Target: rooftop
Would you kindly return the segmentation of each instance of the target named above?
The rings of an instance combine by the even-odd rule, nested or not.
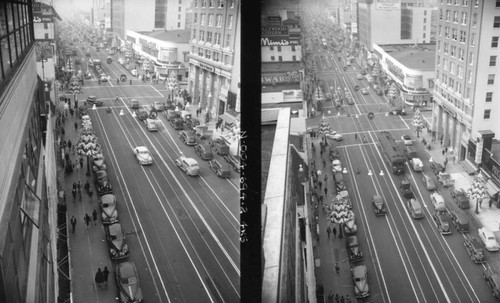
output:
[[[163,41],[165,41],[175,43],[189,43],[190,39],[191,30],[190,29],[187,29],[183,30],[174,30],[162,31],[164,30],[156,31],[142,31],[138,33]]]
[[[419,44],[418,46],[412,45],[379,45],[384,51],[408,68],[418,70],[434,70],[435,66],[436,44]]]

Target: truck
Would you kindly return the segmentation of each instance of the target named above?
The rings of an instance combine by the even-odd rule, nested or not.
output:
[[[401,180],[400,184],[400,188],[401,194],[407,199],[411,199],[416,197],[412,191],[411,186],[409,180],[405,177]]]
[[[453,186],[455,180],[450,177],[452,176],[448,173],[440,172],[438,174],[438,181],[443,184],[444,188],[445,187]]]
[[[500,275],[492,270],[491,267],[487,266],[484,270],[483,273],[483,277],[485,280],[491,291],[494,298],[498,301],[500,301]]]
[[[405,170],[406,161],[407,159],[405,155],[404,151],[398,143],[394,139],[390,132],[386,131],[382,131],[378,133],[378,137],[381,147],[382,155],[383,157],[391,168],[394,174],[399,175],[404,174]]]
[[[463,189],[455,190],[454,189],[450,191],[451,196],[452,196],[459,207],[463,209],[468,209],[470,206],[469,200],[467,196],[465,191]]]
[[[481,263],[485,262],[485,257],[482,245],[477,238],[474,237],[470,235],[465,235],[464,245],[471,259],[474,263]]]

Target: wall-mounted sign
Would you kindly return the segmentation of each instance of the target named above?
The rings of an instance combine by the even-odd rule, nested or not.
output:
[[[177,48],[173,48],[161,47],[159,53],[159,60],[167,62],[176,62],[178,58],[177,57]]]
[[[484,140],[481,138],[479,138],[479,141],[476,146],[475,163],[479,165],[481,162],[483,151],[483,146]]]
[[[377,10],[400,10],[401,6],[401,0],[375,0]]]
[[[401,83],[404,83],[404,75],[402,69],[391,61],[386,58],[385,61],[389,71],[396,77],[400,80]]]
[[[423,83],[423,79],[422,75],[415,75],[405,74],[404,81],[404,85],[409,88],[413,89],[422,88]]]
[[[271,26],[277,26],[281,25],[281,21],[282,21],[280,16],[271,16],[267,18],[268,25]]]
[[[288,27],[286,26],[263,26],[261,29],[261,35],[262,37],[273,36],[288,36]]]
[[[284,39],[280,39],[279,37],[264,37],[266,38],[261,38],[261,46],[282,46],[295,45],[299,45],[299,41],[297,40],[290,40],[288,37]]]
[[[289,71],[291,72],[286,72],[266,73],[261,75],[261,83],[264,84],[269,84],[290,83],[296,83],[300,82],[300,73],[297,71]]]

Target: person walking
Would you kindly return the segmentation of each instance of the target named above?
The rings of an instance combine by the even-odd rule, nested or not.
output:
[[[320,181],[318,181],[318,185],[320,190],[322,189],[322,182]]]
[[[89,215],[86,213],[84,217],[84,220],[87,226],[87,230],[88,229],[91,219]]]
[[[334,297],[331,291],[330,290],[330,294],[329,292],[327,299],[328,297],[328,303],[333,303],[333,299]]]
[[[103,274],[103,278],[104,286],[106,289],[108,285],[108,281],[109,271],[107,267],[108,266],[105,266],[103,272],[102,272]]]
[[[345,298],[346,303],[351,303],[350,295],[348,293]]]
[[[327,235],[328,239],[330,239],[330,235],[331,231],[330,227],[328,225],[327,231]]]
[[[73,201],[74,202],[76,202],[76,198],[77,192],[76,187],[73,187],[72,191]]]
[[[327,187],[324,188],[325,198],[327,195],[327,191],[328,193]]]
[[[341,296],[340,301],[340,303],[345,303],[345,301],[344,296]]]
[[[78,129],[78,124],[75,120],[74,127],[75,127],[75,131],[79,130]]]
[[[99,288],[102,288],[104,280],[104,275],[100,268],[98,268],[98,270],[95,276],[95,282]]]
[[[88,196],[89,194],[90,202],[89,200],[90,204],[92,202],[93,192],[92,187],[89,187]]]
[[[74,235],[75,227],[77,222],[75,216],[72,216],[72,218],[70,220],[72,228],[72,232]]]
[[[82,201],[82,190],[80,180],[77,185],[77,192],[80,202]],[[78,167],[77,164],[76,167]]]
[[[84,189],[88,195],[88,193],[90,188],[90,184],[88,180],[87,180],[84,186]]]
[[[72,143],[68,138],[67,145],[70,150],[72,146]]]
[[[116,83],[117,81],[117,86],[119,83],[119,78],[117,78]]]
[[[445,158],[444,163],[444,168],[445,170],[448,162],[448,158]]]
[[[132,85],[132,79],[130,79],[129,84],[130,85]]]
[[[83,157],[80,156],[79,163],[80,161],[80,168],[83,168],[84,162]],[[88,184],[88,181],[87,182]]]
[[[96,209],[94,209],[92,215],[92,217],[94,225],[96,225],[97,221],[97,213]]]
[[[335,225],[332,229],[332,233],[335,238],[336,236],[337,231]]]
[[[339,299],[340,300],[338,293],[335,295],[335,299],[336,303],[340,303]]]
[[[335,265],[335,270],[337,274],[340,272],[340,268],[337,262]]]

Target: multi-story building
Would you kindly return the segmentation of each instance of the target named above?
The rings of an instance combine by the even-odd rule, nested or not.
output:
[[[239,77],[233,78],[234,71],[239,71],[240,62],[236,58],[236,51],[240,49],[238,43],[240,32],[240,1],[232,0],[193,0],[192,10],[193,22],[191,34],[190,49],[188,92],[193,96],[193,104],[209,112],[216,118],[220,117],[230,123],[239,121],[240,106],[238,100],[240,100],[235,89],[239,87]]]
[[[57,188],[54,143],[52,127],[48,126],[51,118],[46,109],[43,83],[37,72],[37,50],[35,46],[32,8],[36,7],[32,0],[24,1],[5,0],[0,3],[0,10],[5,18],[0,18],[0,115],[0,181],[0,278],[0,302],[57,302],[58,274],[58,257],[55,246],[58,242],[57,209]]]
[[[431,21],[436,19],[437,9],[432,0],[412,0],[392,1],[384,1],[358,0],[358,20],[357,29],[360,43],[371,51],[373,44],[400,44],[431,43],[434,39],[433,35],[435,26]]]
[[[443,139],[443,144],[453,150],[458,160],[462,160],[471,165],[476,165],[489,171],[499,171],[499,164],[491,158],[492,137],[500,131],[500,125],[496,119],[500,110],[497,100],[500,93],[500,87],[498,83],[500,75],[500,70],[498,66],[500,27],[500,1],[478,0],[441,0],[439,7],[439,17],[436,62],[434,97],[435,104],[433,109],[432,128],[438,140]]]

